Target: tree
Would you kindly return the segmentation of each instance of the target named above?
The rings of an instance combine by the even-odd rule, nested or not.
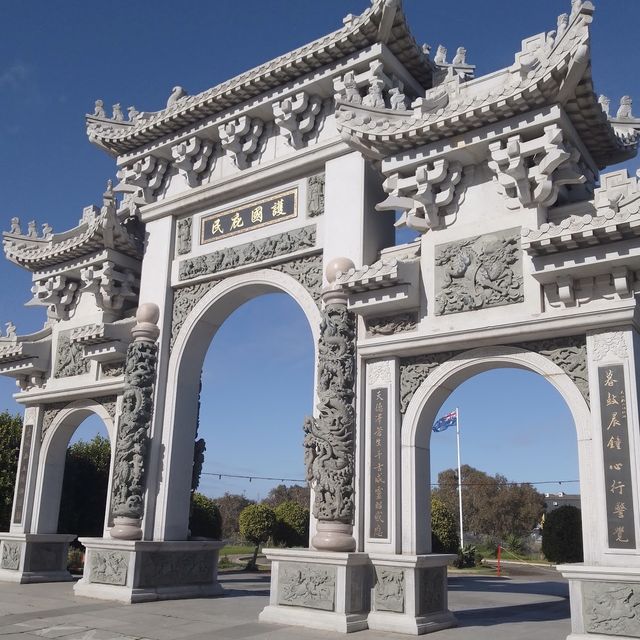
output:
[[[549,561],[554,563],[575,562],[583,562],[581,511],[577,507],[566,505],[553,510],[546,514],[542,534],[542,552]]]
[[[432,497],[431,502],[431,517],[432,553],[457,553],[460,545],[457,529],[457,522],[454,513],[438,498]]]
[[[0,414],[0,531],[8,531],[10,526],[11,514],[14,491],[20,447],[22,427],[22,418],[18,415],[13,415],[5,411]]]
[[[239,520],[240,534],[247,540],[255,545],[253,557],[248,563],[246,568],[249,570],[256,570],[257,557],[260,545],[265,543],[270,538],[274,531],[276,524],[276,516],[273,509],[263,504],[253,504],[246,507],[240,514]]]
[[[222,519],[222,537],[225,539],[232,538],[238,535],[239,531],[239,517],[241,512],[248,506],[256,503],[248,499],[244,496],[237,494],[231,494],[227,492],[221,497],[215,498],[214,500],[220,511]]]
[[[310,503],[310,491],[309,487],[296,484],[289,486],[284,484],[280,484],[271,489],[267,497],[263,502],[273,508],[285,502],[295,502],[304,509],[309,509]]]
[[[512,484],[502,475],[491,476],[484,472],[467,465],[461,465],[462,479],[463,521],[465,531],[477,534],[485,534],[500,539],[512,534],[520,536],[528,534],[536,525],[544,510],[544,496],[528,484]],[[454,513],[458,510],[457,472],[453,469],[449,469],[440,473],[438,477],[439,487],[433,491],[433,495],[439,499]]]
[[[90,442],[80,441],[75,443],[68,448],[66,456],[58,529],[59,533],[73,533],[79,536],[90,536],[101,537],[103,533],[110,464],[110,444],[107,438],[96,435]]]
[[[222,537],[222,520],[219,508],[214,500],[198,492],[193,492],[192,497],[190,522],[189,526],[192,537],[212,538],[218,540]]]
[[[287,547],[306,546],[309,534],[309,519],[310,515],[309,510],[292,501],[288,501],[280,504],[274,509],[277,521],[273,536],[275,544],[282,544]]]

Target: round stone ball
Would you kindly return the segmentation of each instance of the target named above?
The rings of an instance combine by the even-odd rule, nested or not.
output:
[[[355,265],[349,258],[343,257],[338,257],[328,263],[325,270],[327,281],[330,283],[335,283],[338,273],[346,273],[351,269],[355,269]]]
[[[157,305],[153,303],[143,303],[139,305],[136,314],[136,319],[138,323],[146,323],[157,324],[159,317],[159,309]]]

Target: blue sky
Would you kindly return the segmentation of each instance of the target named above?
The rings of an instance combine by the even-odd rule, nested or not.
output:
[[[82,117],[97,99],[150,111],[162,108],[173,86],[180,84],[191,92],[200,91],[339,27],[345,13],[360,13],[370,0],[326,0],[311,2],[248,0],[126,2],[118,0],[100,4],[81,1],[26,0],[3,5],[4,32],[0,44],[0,215],[7,230],[12,216],[49,222],[58,231],[75,226],[85,205],[99,202],[106,180],[114,174],[113,160],[87,142]],[[284,296],[272,296],[250,302],[235,313],[222,328],[209,351],[204,370],[203,434],[210,442],[205,468],[213,471],[302,478],[301,420],[311,410],[312,358],[311,336],[301,312]],[[505,375],[496,371],[468,381],[446,402],[446,409],[459,405],[463,419],[463,461],[493,473],[500,472],[515,480],[577,479],[575,432],[564,403],[546,382],[530,374],[512,371]],[[479,75],[510,64],[524,37],[555,28],[557,14],[569,10],[569,1],[458,0],[455,4],[405,0],[405,9],[418,42],[443,43],[452,52],[462,44]],[[638,68],[637,27],[640,22],[640,2],[634,0],[599,1],[593,27],[593,70],[597,91],[609,95],[614,109],[621,95],[629,93],[640,102],[633,70]],[[30,276],[7,262],[0,260],[0,326],[12,319],[22,334],[39,329],[44,319],[40,310],[21,306],[29,299]],[[250,497],[267,494],[269,483],[210,479],[202,484],[207,494],[245,490]],[[433,440],[435,471],[455,464],[455,435],[446,431]],[[0,408],[19,409],[11,397],[16,388],[10,379],[0,379]]]

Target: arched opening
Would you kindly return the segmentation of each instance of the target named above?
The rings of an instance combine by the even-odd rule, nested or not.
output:
[[[562,403],[566,404],[565,427],[569,427],[572,420],[576,432],[566,436],[565,445],[573,437],[577,440],[578,480],[588,478],[592,458],[591,423],[589,408],[578,387],[561,368],[542,355],[514,347],[491,347],[472,350],[455,356],[435,369],[420,386],[409,403],[403,425],[403,467],[411,471],[403,488],[403,501],[411,505],[413,509],[405,509],[403,521],[403,552],[426,553],[431,552],[430,505],[431,449],[439,447],[435,440],[443,434],[431,432],[433,424],[442,413],[455,409],[456,397],[476,381],[484,380],[491,384],[504,375],[504,368],[509,369],[509,374],[521,377],[521,382],[527,382],[533,397],[540,394],[540,384],[550,384]],[[595,530],[598,499],[591,482],[583,482],[581,486],[583,543],[585,562],[589,562],[596,552],[594,541],[600,532]],[[529,607],[540,595],[547,597],[550,616],[568,617],[566,584],[532,593],[530,603],[524,595],[517,606]],[[465,625],[464,616],[472,617],[468,624],[476,624],[485,614],[494,621],[499,612],[481,607],[467,613],[461,612],[461,624]],[[475,445],[493,449],[490,459],[498,460],[513,447],[514,443],[501,447],[494,442],[478,441]],[[475,393],[482,394],[480,402],[491,407],[484,418],[500,410],[500,406],[492,403],[486,389],[478,388]],[[467,460],[475,460],[471,443],[466,449]],[[471,421],[472,417],[461,412],[461,419]],[[502,584],[496,583],[496,590],[504,591]],[[509,614],[515,614],[515,606],[509,606]],[[530,480],[523,475],[513,480]],[[523,466],[521,474],[531,471]],[[513,439],[522,433],[513,431]],[[442,462],[434,460],[436,466],[443,466]],[[551,585],[547,578],[539,582]],[[518,414],[526,410],[526,406],[519,409]],[[455,580],[449,587],[456,589]],[[448,460],[455,460],[455,453]],[[526,586],[520,593],[526,593]]]
[[[557,390],[567,406],[576,429],[578,457],[579,479],[586,477],[589,472],[591,456],[591,423],[588,405],[575,384],[560,368],[544,356],[517,348],[509,347],[493,347],[484,349],[477,349],[460,354],[440,365],[421,385],[409,403],[404,419],[402,436],[404,469],[410,469],[410,476],[403,486],[403,502],[411,504],[413,509],[406,509],[403,524],[403,552],[408,553],[427,553],[431,551],[430,526],[424,527],[422,523],[429,522],[428,510],[431,478],[431,465],[430,450],[432,439],[439,435],[432,433],[432,426],[449,396],[462,384],[474,376],[487,371],[504,368],[525,370],[540,375]],[[596,548],[590,541],[597,533],[585,526],[584,522],[595,522],[595,506],[599,497],[585,493],[591,490],[591,484],[585,483],[582,495],[583,541],[586,563]]]
[[[305,402],[291,402],[283,388],[277,396],[269,398],[257,390],[244,385],[243,371],[248,365],[241,352],[254,351],[275,340],[275,348],[264,353],[263,366],[279,366],[272,358],[277,353],[284,354],[291,346],[292,333],[282,323],[291,321],[292,304],[298,307],[297,314],[305,319],[306,328],[299,334],[301,342],[299,346],[312,354],[311,362],[315,363],[315,354],[320,322],[319,308],[310,293],[295,279],[280,272],[265,270],[226,279],[207,292],[188,315],[174,343],[168,369],[168,384],[162,442],[165,452],[165,460],[156,510],[155,535],[168,540],[185,540],[188,534],[189,509],[201,374],[209,347],[213,340],[212,355],[215,361],[218,330],[224,338],[219,344],[227,344],[226,328],[238,332],[233,341],[238,349],[220,353],[216,371],[218,382],[224,379],[225,393],[219,395],[209,384],[210,367],[205,366],[202,390],[203,411],[199,437],[206,432],[207,458],[211,464],[210,472],[226,473],[232,468],[241,472],[235,475],[269,476],[276,463],[279,468],[292,463],[291,450],[298,448],[300,464],[303,459],[301,422],[299,438],[292,448],[291,438],[296,428],[290,413],[282,413],[284,404],[296,404],[294,412],[303,413]],[[285,294],[291,299],[271,318],[263,315],[262,301],[248,302],[274,292],[278,297],[263,298],[267,303]],[[276,393],[277,378],[271,369],[262,368],[249,373],[254,380],[271,375],[271,379],[263,381],[263,391]],[[260,433],[260,423],[276,425],[279,420],[288,422],[285,431],[266,428]],[[280,459],[260,461],[260,449],[272,452],[272,456],[283,455]],[[261,331],[261,327],[270,321],[280,323],[274,331]],[[312,363],[303,376],[313,382],[316,366]],[[242,450],[252,449],[250,465],[243,457]],[[312,392],[307,411],[313,411]],[[273,476],[289,476],[280,469]],[[238,324],[230,317],[237,311]],[[278,454],[278,442],[286,445]],[[254,423],[245,428],[243,419]],[[221,484],[222,477],[210,476]],[[232,376],[225,376],[225,365]],[[253,445],[248,444],[253,432]],[[295,471],[302,472],[301,463]],[[231,489],[239,490],[236,483]]]
[[[40,457],[40,472],[37,483],[35,504],[39,505],[34,526],[35,533],[72,533],[78,535],[103,536],[109,525],[108,498],[115,428],[112,414],[115,409],[115,398],[103,403],[89,401],[74,401],[45,418],[43,424],[43,439]],[[100,461],[95,460],[102,471],[96,474],[93,462],[86,463],[87,456],[100,456]],[[82,505],[82,513],[78,513],[78,505]],[[106,467],[106,486],[104,479],[104,467]],[[68,464],[72,456],[74,461]],[[77,486],[80,482],[85,486]]]
[[[438,411],[438,418],[457,413],[457,424],[441,421],[431,437],[430,446],[432,498],[438,498],[459,524],[458,451],[460,455],[463,528],[463,544],[473,546],[485,557],[493,557],[498,543],[503,549],[503,558],[515,560],[541,560],[541,526],[543,514],[563,505],[580,505],[580,492],[576,435],[573,417],[560,393],[540,374],[522,369],[495,368],[471,377],[457,386]]]

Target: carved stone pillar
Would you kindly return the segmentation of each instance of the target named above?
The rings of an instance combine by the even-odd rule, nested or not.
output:
[[[307,468],[307,478],[315,493],[313,512],[318,521],[316,534],[312,540],[312,544],[317,550],[348,552],[354,551],[357,545],[353,536],[354,501],[355,385],[355,318],[348,310],[345,294],[332,288],[338,273],[345,272],[354,267],[353,263],[345,258],[337,258],[327,267],[326,272],[329,287],[323,291],[324,308],[318,349],[317,402],[318,416],[305,420],[305,456]]]
[[[145,469],[149,438],[149,430],[153,409],[153,393],[156,375],[158,326],[159,310],[155,304],[147,303],[139,305],[136,317],[137,323],[132,330],[134,341],[128,346],[125,371],[125,387],[115,448],[114,473],[112,488],[112,512],[114,516],[114,525],[110,533],[111,537],[124,540],[138,540],[142,538],[141,524],[144,511]]]

